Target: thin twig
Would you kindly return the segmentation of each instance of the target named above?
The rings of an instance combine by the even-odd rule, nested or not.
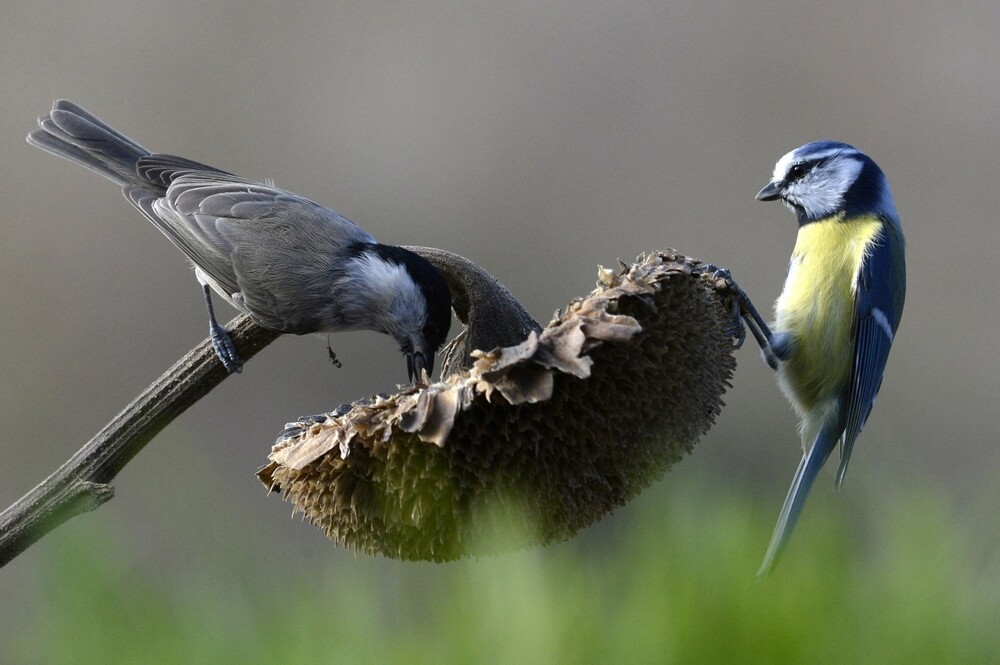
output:
[[[206,339],[162,375],[54,473],[0,514],[0,568],[46,534],[74,516],[97,508],[113,496],[113,488],[109,483],[126,464],[169,423],[225,379],[229,375],[216,356],[210,340]],[[247,315],[240,315],[227,325],[240,356],[247,361],[281,334],[255,325]]]

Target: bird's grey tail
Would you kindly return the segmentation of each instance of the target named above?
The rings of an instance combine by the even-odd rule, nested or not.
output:
[[[785,500],[763,562],[757,573],[758,580],[765,578],[771,573],[786,545],[801,513],[809,493],[822,467],[835,447],[841,435],[842,427],[828,426],[821,430],[811,448],[802,457]]]
[[[136,169],[139,158],[151,154],[148,150],[131,140],[76,104],[66,100],[56,100],[50,113],[37,119],[39,127],[27,136],[28,143],[48,152],[78,164],[107,178],[124,187],[144,183],[137,175]]]

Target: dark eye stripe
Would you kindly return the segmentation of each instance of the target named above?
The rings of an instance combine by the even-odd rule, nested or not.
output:
[[[802,177],[808,170],[808,163],[804,162],[800,162],[791,166],[788,171],[786,178],[787,181],[793,181]]]
[[[812,170],[826,161],[826,157],[804,161],[793,164],[789,169],[786,178],[786,182],[792,182],[799,179]]]

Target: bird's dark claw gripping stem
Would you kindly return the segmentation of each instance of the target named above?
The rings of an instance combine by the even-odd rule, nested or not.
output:
[[[210,320],[210,337],[217,356],[230,373],[241,373],[243,361],[237,353],[228,331],[215,318],[210,288],[206,283],[203,288]]]
[[[745,333],[744,322],[757,342],[761,349],[763,359],[773,370],[777,370],[779,358],[772,348],[771,341],[773,336],[767,324],[745,292],[733,279],[729,270],[712,264],[703,264],[704,273],[711,275],[718,288],[728,290],[733,296],[733,310],[734,326],[731,333],[735,339],[735,347],[740,348],[745,340]]]

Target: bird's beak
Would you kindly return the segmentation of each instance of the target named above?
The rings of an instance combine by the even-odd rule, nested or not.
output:
[[[422,352],[416,352],[411,355],[407,355],[408,376],[411,383],[415,381],[422,381],[425,371],[429,380],[433,371],[434,365],[434,353],[432,352],[425,354]]]
[[[780,198],[780,190],[778,184],[773,180],[772,180],[758,192],[755,198],[760,201],[772,201]]]

